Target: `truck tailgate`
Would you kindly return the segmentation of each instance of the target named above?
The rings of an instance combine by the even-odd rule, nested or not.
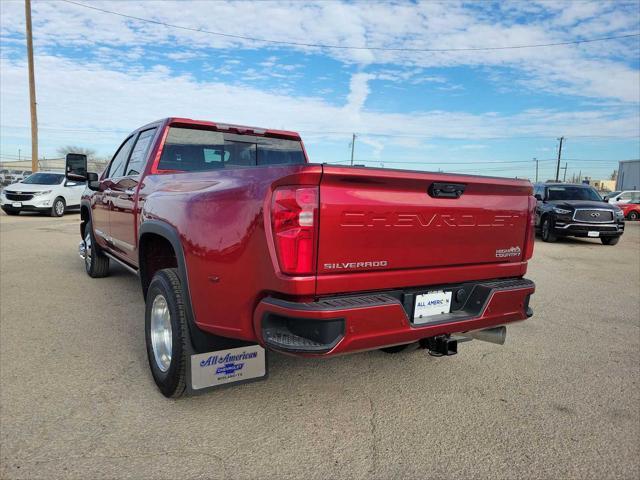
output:
[[[345,274],[357,272],[487,264],[491,263],[522,262],[528,221],[529,197],[533,188],[528,181],[511,179],[367,168],[325,166],[320,183],[320,210],[318,256],[318,274]],[[455,190],[463,192],[457,199]]]

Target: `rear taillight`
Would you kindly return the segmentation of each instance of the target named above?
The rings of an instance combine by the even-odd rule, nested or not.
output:
[[[318,187],[287,186],[275,189],[272,199],[271,214],[273,237],[281,271],[286,274],[297,275],[314,274],[316,269],[316,256],[315,252],[318,220],[318,208],[319,196]]]
[[[535,197],[531,196],[529,197],[528,212],[528,220],[526,237],[525,242],[525,250],[523,260],[528,260],[532,258],[534,249],[535,239],[535,211],[537,204]]]

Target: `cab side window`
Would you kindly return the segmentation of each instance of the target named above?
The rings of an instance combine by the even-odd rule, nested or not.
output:
[[[126,176],[139,175],[144,168],[148,152],[156,132],[156,128],[152,128],[141,132],[138,137],[130,157],[126,170]]]
[[[133,143],[134,137],[132,136],[127,139],[121,146],[112,160],[105,178],[115,178],[120,177],[124,175],[124,168],[131,149]]]

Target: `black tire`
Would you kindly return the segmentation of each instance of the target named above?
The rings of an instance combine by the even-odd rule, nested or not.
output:
[[[51,209],[50,214],[53,217],[61,217],[63,216],[65,211],[66,205],[65,201],[63,197],[56,197],[56,198],[53,202]]]
[[[639,213],[635,211],[632,211],[628,214],[627,218],[632,221],[637,220],[640,218],[640,213]]]
[[[109,275],[109,259],[101,250],[95,241],[91,222],[90,220],[86,223],[85,230],[85,235],[84,239],[85,245],[85,269],[88,275],[93,278],[102,278]]]
[[[543,217],[541,228],[541,237],[544,242],[554,242],[557,240],[557,236],[553,232],[553,225],[551,220],[549,216]]]
[[[186,345],[188,332],[187,325],[187,315],[184,303],[184,296],[182,286],[176,269],[171,268],[158,271],[152,279],[147,292],[145,314],[145,340],[149,364],[154,381],[163,395],[169,398],[177,398],[185,394],[186,384],[186,374],[187,350]],[[160,361],[156,359],[151,334],[152,313],[155,301],[161,296],[164,300],[166,309],[170,317],[169,321],[171,328],[170,336],[171,340],[171,356],[164,371]]]
[[[5,209],[3,207],[3,211],[8,215],[13,216],[19,215],[20,211],[19,210],[15,210]]]
[[[409,345],[410,344],[406,344],[402,345],[399,345],[388,347],[381,348],[380,350],[384,352],[389,354],[393,354],[401,352],[407,349]]]
[[[614,237],[601,237],[601,241],[603,245],[616,245],[619,241],[620,237],[618,236]]]

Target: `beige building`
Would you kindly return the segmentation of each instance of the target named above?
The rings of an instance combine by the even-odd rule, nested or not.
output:
[[[615,190],[616,182],[615,180],[591,180],[590,184],[599,191],[605,191],[609,192]]]

